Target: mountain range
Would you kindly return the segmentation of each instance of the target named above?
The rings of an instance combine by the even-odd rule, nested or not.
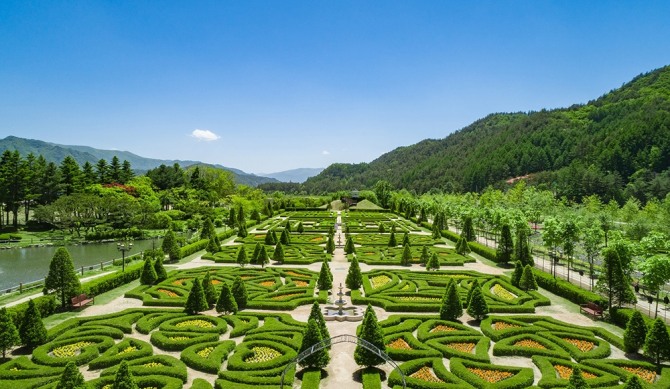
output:
[[[431,190],[452,191],[480,191],[491,185],[502,187],[520,177],[554,191],[557,195],[578,201],[585,195],[596,194],[606,201],[612,199],[620,201],[632,195],[643,201],[653,197],[664,198],[670,189],[670,65],[634,78],[620,87],[584,104],[576,104],[566,108],[526,112],[491,114],[442,139],[427,139],[413,145],[394,149],[369,163],[351,164],[334,164],[305,182],[303,190],[314,193],[370,188],[379,180],[386,180],[395,187],[423,193]]]

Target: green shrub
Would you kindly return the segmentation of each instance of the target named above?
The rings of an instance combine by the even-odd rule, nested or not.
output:
[[[313,368],[305,369],[302,373],[302,380],[301,389],[318,389],[320,384],[321,376],[321,369]]]
[[[217,317],[201,315],[193,315],[191,316],[180,317],[164,321],[159,327],[159,331],[172,332],[181,332],[204,333],[215,333],[222,334],[227,331],[227,322],[221,318]],[[201,327],[196,324],[200,322],[210,323],[211,327]]]
[[[117,364],[124,360],[128,360],[151,356],[153,352],[153,348],[149,343],[139,340],[131,338],[128,338],[114,345],[97,358],[89,362],[89,369],[100,369],[109,367]]]
[[[183,362],[171,356],[165,355],[155,355],[129,360],[127,360],[129,370],[135,379],[139,383],[139,377],[146,376],[164,376],[176,378],[185,383],[187,380],[187,369]],[[101,376],[114,376],[118,370],[119,366],[114,366],[101,372]]]
[[[533,370],[529,368],[512,367],[492,365],[488,363],[484,363],[455,358],[450,359],[450,369],[452,373],[475,387],[481,389],[523,389],[527,388],[533,384],[534,380]],[[469,370],[468,368],[476,368],[486,370],[512,372],[513,376],[497,382],[492,383],[483,379]]]
[[[362,383],[363,389],[382,389],[381,382],[381,378],[378,370],[373,368],[367,368],[362,371]]]
[[[180,379],[168,376],[156,375],[141,375],[134,378],[134,380],[140,388],[144,388],[153,387],[163,389],[182,389],[183,385],[183,381]],[[87,383],[95,389],[101,389],[108,385],[114,384],[114,376],[107,375],[94,380]]]
[[[539,286],[559,296],[567,299],[576,304],[585,304],[591,302],[595,303],[602,307],[607,307],[607,300],[597,294],[581,288],[561,279],[554,279],[552,275],[543,272],[533,268],[534,277]]]
[[[222,362],[236,347],[236,343],[230,339],[222,342],[217,341],[197,344],[189,347],[183,350],[180,357],[185,364],[193,369],[208,373],[215,374],[220,370]],[[200,354],[198,354],[207,349],[212,349],[206,357]]]
[[[41,365],[63,367],[70,361],[72,361],[79,366],[87,363],[98,357],[100,353],[105,351],[114,345],[114,339],[102,336],[84,336],[76,339],[69,339],[58,341],[54,341],[36,348],[33,352],[33,361]],[[70,357],[59,357],[48,355],[54,350],[66,346],[78,343],[80,342],[92,342],[92,344],[81,347],[79,353],[75,353]]]
[[[219,338],[219,333],[200,333],[196,334],[189,332],[170,332],[158,331],[151,334],[151,338],[150,339],[151,343],[161,349],[168,351],[181,351],[190,346],[201,343],[214,341]]]
[[[185,313],[176,313],[153,313],[146,315],[137,321],[135,328],[137,329],[137,331],[143,334],[149,334],[153,330],[157,328],[164,322],[176,318],[185,317],[188,315]]]
[[[588,380],[590,387],[617,387],[620,378],[612,374],[589,366],[577,364],[568,360],[541,356],[532,356],[533,363],[540,369],[542,376],[537,386],[544,388],[564,387],[568,385],[568,379],[563,379],[558,376],[556,372],[555,365],[565,366],[569,368],[580,367],[582,374],[586,372],[597,376]]]

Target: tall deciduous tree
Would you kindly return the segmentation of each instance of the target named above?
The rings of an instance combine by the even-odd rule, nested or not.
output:
[[[216,311],[220,313],[237,313],[238,309],[239,308],[233,295],[227,283],[223,283],[220,295],[216,304]]]
[[[70,304],[70,299],[80,293],[80,282],[75,272],[71,257],[66,248],[60,246],[56,251],[51,261],[49,272],[45,280],[45,291],[55,291],[59,296],[61,300],[61,305],[63,309]]]
[[[303,333],[303,337],[299,352],[300,353],[310,349],[313,346],[320,343],[323,339],[317,322],[313,319],[309,319],[308,324]],[[304,358],[300,363],[301,367],[320,368],[326,367],[330,359],[328,348],[323,348]]]
[[[86,387],[85,381],[83,376],[76,365],[73,361],[69,361],[66,365],[64,370],[58,383],[54,389],[85,389]]]
[[[589,274],[591,282],[590,288],[593,289],[594,285],[594,269],[595,261],[599,254],[604,233],[599,224],[595,223],[583,230],[583,237],[582,242],[583,248],[586,254],[586,258],[589,264]]]
[[[23,344],[31,348],[44,344],[47,340],[47,331],[43,323],[40,312],[37,308],[32,298],[28,303],[28,307],[19,328],[20,337]]]
[[[527,265],[534,266],[534,261],[531,254],[530,249],[528,242],[528,232],[526,228],[517,228],[517,237],[516,244],[514,247],[514,261],[520,261],[524,266]]]
[[[196,277],[193,282],[193,285],[188,296],[185,307],[185,312],[192,315],[197,314],[208,309],[209,308],[203,288],[200,279]]]
[[[7,350],[21,343],[21,339],[19,333],[14,324],[6,308],[4,307],[0,309],[0,347],[2,350],[2,358],[5,359]]]
[[[629,319],[627,323],[623,338],[624,344],[624,351],[628,353],[637,353],[642,346],[644,345],[647,333],[647,327],[642,315],[638,310],[635,310]]]
[[[579,239],[579,230],[577,225],[574,221],[570,220],[566,220],[562,225],[561,231],[563,246],[563,253],[567,256],[568,260],[568,266],[566,267],[567,275],[567,281],[570,282],[570,269],[572,266],[573,258],[576,244]]]
[[[377,317],[371,305],[368,306],[365,312],[359,336],[361,339],[365,340],[383,351],[385,350],[384,336],[382,328],[379,325]],[[366,349],[359,345],[357,345],[354,355],[355,362],[359,365],[368,366],[375,366],[384,363],[385,361],[379,354],[373,351]]]
[[[501,234],[496,253],[496,260],[497,262],[506,264],[511,260],[514,249],[514,245],[511,232],[509,225],[505,224],[501,230]]]
[[[357,290],[361,287],[362,283],[362,277],[360,267],[358,261],[356,257],[354,257],[350,265],[345,281],[345,286],[352,290]]]
[[[597,283],[596,288],[607,296],[608,300],[608,309],[611,309],[614,304],[619,305],[622,303],[626,302],[625,296],[628,294],[626,289],[630,289],[630,285],[626,281],[623,273],[617,252],[613,248],[609,247],[603,250],[603,255],[602,274]]]
[[[670,258],[665,255],[655,255],[648,258],[638,265],[638,269],[643,273],[642,282],[647,288],[647,289],[652,295],[656,295],[656,299],[655,318],[658,314],[658,302],[660,299],[660,291],[670,279]]]
[[[232,290],[231,291],[239,309],[243,309],[246,308],[247,304],[248,297],[246,287],[243,281],[240,276],[236,276],[232,286]]]

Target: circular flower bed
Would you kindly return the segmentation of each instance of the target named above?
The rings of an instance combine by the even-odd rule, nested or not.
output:
[[[80,353],[81,349],[84,347],[94,344],[93,342],[81,341],[79,342],[59,347],[52,350],[52,356],[59,358],[68,358],[73,357]]]
[[[180,322],[175,325],[175,327],[180,328],[190,327],[205,328],[214,328],[215,326],[214,324],[210,322],[205,320],[196,319],[194,320],[189,320]]]
[[[505,379],[512,377],[514,374],[510,372],[497,370],[486,369],[474,368],[470,367],[468,370],[478,376],[482,379],[490,383],[496,383]]]

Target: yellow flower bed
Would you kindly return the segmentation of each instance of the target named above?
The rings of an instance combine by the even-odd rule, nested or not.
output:
[[[212,279],[211,282],[212,285],[218,285],[222,283],[220,280],[216,279]]]
[[[413,348],[402,338],[397,338],[391,342],[386,345],[387,347],[397,349],[406,350],[410,350]]]
[[[401,291],[407,291],[413,289],[411,290],[415,289],[411,287],[410,284],[408,284],[404,285],[401,289]]]
[[[468,353],[472,353],[475,348],[475,343],[467,342],[469,343],[461,343],[455,342],[453,343],[448,343],[446,346],[449,348],[451,348],[461,352]]]
[[[427,366],[423,367],[417,371],[411,374],[410,377],[424,381],[429,382],[440,383],[444,382],[444,381],[437,377],[436,377],[432,371],[432,369]]]
[[[128,346],[123,350],[118,353],[119,354],[123,354],[135,351],[137,351],[137,348],[134,346]]]
[[[214,324],[208,321],[199,319],[194,319],[196,320],[189,320],[177,323],[174,327],[181,328],[188,327],[207,328],[211,328],[215,327]]]
[[[160,367],[165,366],[162,363],[158,362],[150,362],[143,365],[142,365],[143,367],[152,368]]]
[[[214,349],[213,347],[207,347],[197,352],[197,356],[198,355],[202,357],[205,358],[209,357],[209,356]]]
[[[310,242],[320,242],[324,240],[324,238],[325,237],[320,236],[310,239]]]
[[[411,296],[402,296],[404,297],[400,297],[396,298],[400,301],[417,302],[435,302],[440,301],[440,298],[434,297]]]
[[[177,286],[183,286],[186,279],[179,279],[172,282],[172,285]]]
[[[594,349],[595,345],[593,342],[576,339],[570,338],[563,338],[563,340],[577,347],[580,351],[584,352],[588,352]]]
[[[79,342],[59,347],[51,351],[54,357],[61,358],[68,358],[73,357],[79,354],[80,350],[84,347],[94,344],[94,342],[81,341]]]
[[[12,367],[14,368],[11,368],[8,370],[13,371],[19,371],[21,370],[17,367]]]
[[[170,340],[177,341],[188,340],[189,338],[190,337],[180,336],[172,336],[174,337],[169,337]]]
[[[261,286],[266,287],[272,287],[276,285],[275,281],[273,280],[271,281],[264,281],[260,283]]]
[[[436,332],[445,332],[456,331],[456,328],[441,324],[434,327],[430,330],[431,333]]]
[[[558,375],[561,379],[564,379],[569,380],[571,375],[572,375],[573,369],[570,367],[562,365],[554,365],[554,367]],[[588,372],[582,370],[581,373],[584,379],[592,379],[597,377],[595,375]]]
[[[251,350],[254,354],[246,359],[245,358],[245,362],[250,363],[258,363],[270,361],[279,357],[283,354],[278,351],[268,347],[253,347]]]
[[[535,340],[529,339],[525,339],[518,341],[512,346],[538,349],[545,349],[547,348]]]
[[[104,385],[101,389],[111,389],[113,388],[113,384],[106,384],[108,385]]]
[[[275,296],[270,299],[275,300],[282,300],[291,298],[296,296],[300,296],[304,294],[302,293],[294,293],[292,294],[287,294]]]
[[[511,324],[506,322],[499,321],[492,324],[493,329],[499,331],[512,328],[520,328],[521,326],[515,324]]]
[[[370,280],[372,288],[375,289],[379,288],[385,285],[391,281],[391,278],[385,275],[380,275],[372,278]]]
[[[513,373],[504,371],[486,369],[474,368],[468,368],[468,370],[481,378],[486,381],[490,383],[495,383],[511,377],[514,375]]]
[[[648,383],[653,383],[656,379],[656,372],[642,367],[619,366],[623,369],[637,376],[644,381]]]
[[[176,293],[172,291],[164,289],[158,289],[158,292],[162,293],[168,296],[169,297],[178,297],[180,296]]]
[[[299,287],[305,287],[309,286],[309,283],[304,281],[295,281],[296,286]]]
[[[491,293],[500,298],[504,300],[509,301],[513,300],[517,297],[499,284],[495,284],[491,289]]]
[[[298,273],[294,271],[287,271],[286,274],[293,277],[307,277],[307,275]]]

